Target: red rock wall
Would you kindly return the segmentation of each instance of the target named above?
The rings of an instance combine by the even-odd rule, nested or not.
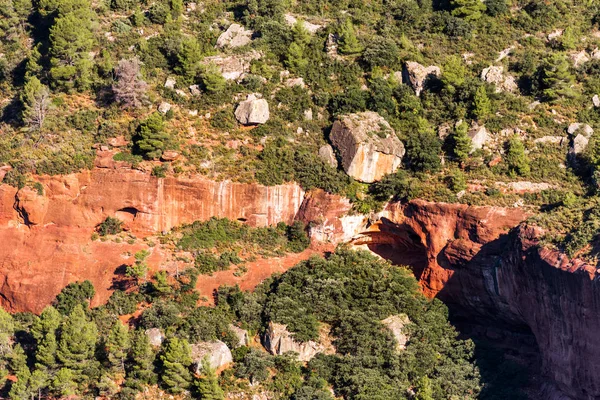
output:
[[[91,236],[96,226],[108,216],[117,216],[125,221],[128,229],[139,238],[197,220],[206,220],[213,216],[244,220],[253,225],[263,226],[281,222],[292,223],[305,195],[298,185],[284,185],[272,187],[197,179],[156,178],[134,170],[95,169],[77,174],[52,177],[44,176],[36,178],[44,187],[43,196],[30,188],[16,189],[6,185],[0,185],[0,305],[12,311],[39,311],[52,300],[59,291],[71,281],[90,279],[98,292],[93,304],[102,304],[110,294],[115,270],[122,264],[132,264],[132,253],[144,247],[140,239],[134,244],[92,241]],[[159,266],[166,258],[158,246],[153,249],[149,264]]]

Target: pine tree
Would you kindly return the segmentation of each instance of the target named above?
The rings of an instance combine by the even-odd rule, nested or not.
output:
[[[198,394],[198,398],[201,400],[224,400],[224,392],[220,386],[219,387],[218,379],[215,373],[215,370],[211,368],[209,363],[205,358],[202,363],[203,376],[198,379],[196,386]]]
[[[340,53],[350,55],[361,53],[364,49],[358,40],[355,30],[351,20],[347,18],[342,25],[340,29],[339,38],[339,44],[338,49]]]
[[[26,66],[25,79],[29,79],[34,76],[38,76],[42,71],[42,67],[40,64],[41,54],[39,48],[42,46],[39,44],[33,48],[27,60]]]
[[[453,146],[452,150],[453,154],[460,162],[465,162],[472,150],[472,142],[468,135],[468,127],[465,122],[461,122],[454,130],[452,138]]]
[[[117,80],[115,84],[111,87],[115,96],[115,100],[122,105],[123,108],[140,108],[147,100],[146,94],[148,87],[147,83],[142,79],[140,70],[141,66],[138,58],[135,57],[129,60],[120,60],[115,71]]]
[[[453,8],[451,13],[455,16],[465,19],[467,21],[473,21],[481,18],[482,14],[486,9],[486,4],[479,0],[451,0],[451,4]]]
[[[28,126],[34,129],[38,130],[42,128],[50,105],[50,95],[47,87],[41,83],[37,77],[33,76],[26,83],[21,94],[21,101],[23,105],[22,116],[23,122]]]
[[[141,330],[137,330],[134,335],[131,346],[130,355],[130,362],[131,368],[128,372],[127,376],[134,382],[146,383],[150,383],[154,381],[155,375],[153,372],[153,364],[155,357],[154,351],[153,351],[147,335]]]
[[[294,42],[303,47],[304,47],[310,43],[311,37],[310,32],[306,28],[303,21],[297,20],[292,29],[292,37]]]
[[[67,397],[75,394],[77,389],[77,385],[75,381],[76,375],[71,369],[65,368],[61,368],[56,374],[51,384],[51,388],[56,395]]]
[[[463,61],[460,57],[454,55],[447,58],[443,66],[442,72],[443,71],[441,80],[447,88],[452,90],[463,85],[466,79],[467,70],[465,65]]]
[[[175,393],[179,393],[189,388],[192,378],[189,368],[192,362],[190,345],[185,339],[171,338],[166,344],[163,354],[160,358],[162,362],[162,374],[161,378],[163,383],[170,392]]]
[[[119,320],[117,320],[109,333],[106,345],[107,358],[113,368],[117,368],[124,372],[125,372],[125,359],[130,346],[129,331],[127,327]]]
[[[136,138],[134,138],[136,147],[138,152],[148,159],[158,159],[162,154],[169,136],[164,131],[164,121],[162,116],[159,112],[154,112],[145,120],[141,122],[138,128],[138,134]]]
[[[34,323],[31,328],[32,335],[37,343],[37,347],[35,355],[36,359],[36,367],[39,369],[54,367],[56,362],[56,355],[57,347],[56,332],[62,321],[62,317],[58,311],[52,306],[47,306],[42,312],[39,318]]]
[[[43,370],[35,370],[31,375],[29,382],[30,393],[37,394],[38,400],[42,400],[42,391],[48,387],[49,381],[49,376],[47,372]]]
[[[2,366],[3,362],[10,353],[12,348],[11,343],[11,338],[14,333],[14,324],[12,316],[1,307],[0,308],[0,367]]]
[[[543,95],[550,100],[555,100],[564,97],[575,97],[575,92],[573,88],[575,82],[575,76],[571,73],[569,62],[565,56],[561,54],[552,54],[544,60],[540,72],[543,91]]]
[[[427,376],[422,376],[424,377],[420,378],[416,385],[416,393],[415,400],[434,400],[433,394],[433,390],[432,386],[431,381]]]
[[[29,383],[31,376],[29,369],[25,366],[24,368],[20,370],[15,373],[16,381],[12,383],[11,388],[9,392],[9,398],[16,400],[29,400],[32,395]]]
[[[218,68],[214,64],[210,64],[203,67],[201,74],[202,83],[207,92],[214,93],[219,92],[225,89],[227,83],[226,80],[220,72]]]
[[[193,81],[198,73],[200,64],[199,64],[202,57],[202,50],[200,45],[194,37],[183,41],[181,45],[181,49],[177,55],[178,62],[179,64],[176,69],[177,72],[182,75],[189,81]]]
[[[289,45],[286,61],[286,66],[293,72],[297,74],[304,72],[309,63],[308,59],[304,55],[304,50],[300,44],[294,42]]]
[[[58,360],[66,367],[75,370],[82,370],[93,358],[98,334],[96,325],[93,321],[89,321],[82,306],[79,303],[68,317],[62,327],[60,337],[57,353]]]
[[[474,108],[473,112],[476,117],[480,120],[484,119],[489,116],[492,110],[492,105],[486,90],[485,85],[480,85],[477,89],[474,98]]]
[[[509,171],[511,175],[525,176],[529,175],[530,171],[529,159],[525,153],[525,148],[521,140],[516,136],[512,136],[507,143],[507,147],[505,155],[505,160],[508,165]]]

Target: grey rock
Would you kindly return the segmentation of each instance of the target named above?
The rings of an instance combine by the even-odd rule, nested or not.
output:
[[[161,346],[161,345],[165,338],[160,329],[156,328],[146,329],[145,333],[148,338],[151,345],[157,347]]]
[[[170,111],[172,107],[170,103],[165,102],[161,102],[161,103],[158,108],[158,110],[160,113],[165,114]]]
[[[491,141],[491,137],[489,132],[485,126],[481,126],[475,123],[473,123],[470,128],[468,134],[472,142],[472,146],[471,153],[482,148]]]
[[[263,344],[266,350],[275,355],[281,355],[289,351],[297,353],[299,361],[307,362],[308,361],[318,354],[325,351],[325,346],[319,343],[313,341],[303,342],[299,342],[295,340],[287,329],[286,325],[270,322],[267,330],[263,336]]]
[[[435,66],[430,66],[426,67],[416,62],[408,61],[405,65],[402,73],[403,83],[410,85],[414,89],[417,96],[419,96],[428,80],[437,77],[441,77],[441,71],[439,67]]]
[[[394,172],[400,167],[405,151],[403,143],[399,140],[394,131],[386,120],[375,112],[364,112],[342,116],[334,123],[330,135],[331,142],[336,148],[341,157],[342,165],[348,175],[361,182],[370,183],[381,179],[384,175]]]
[[[392,333],[396,342],[396,350],[404,350],[409,340],[409,337],[406,332],[406,326],[412,323],[406,314],[399,314],[388,317],[381,322],[392,332]]]
[[[555,144],[562,145],[566,139],[566,137],[562,136],[545,136],[540,138],[534,139],[534,143],[536,144],[540,143],[545,144],[549,143],[551,144]]]
[[[303,78],[301,77],[297,77],[299,78],[292,78],[288,79],[285,81],[285,85],[288,87],[301,86],[299,87],[303,88],[305,87],[305,83]]]
[[[590,139],[594,132],[593,128],[587,124],[579,123],[571,123],[567,129],[567,132],[572,138],[571,144],[569,150],[569,155],[576,155],[582,153],[586,149]]]
[[[190,85],[189,88],[190,92],[192,95],[193,96],[199,96],[201,95],[201,91],[199,85],[195,84],[196,85]]]
[[[517,91],[518,87],[515,80],[513,76],[507,75],[504,74],[504,66],[491,66],[482,70],[481,79],[488,83],[495,85],[495,89],[497,93],[502,92],[512,92]]]
[[[165,82],[164,87],[171,89],[174,89],[176,83],[176,79],[172,77],[168,77]]]
[[[317,32],[318,30],[322,28],[322,25],[315,24],[302,20],[301,22],[303,26],[309,33],[313,34]],[[298,21],[298,19],[294,16],[290,14],[286,14],[284,17],[286,23],[291,26],[295,25]]]
[[[590,125],[582,123],[572,123],[567,127],[567,132],[571,135],[572,135],[577,132],[578,132],[589,138],[594,132],[593,128]]]
[[[578,67],[582,65],[590,60],[590,56],[588,54],[585,50],[584,50],[572,54],[571,53],[569,57],[573,63],[574,67]]]
[[[327,144],[319,148],[318,154],[321,159],[327,164],[334,168],[337,168],[338,164],[334,151],[331,145]]]
[[[249,71],[251,62],[254,60],[260,59],[262,55],[256,51],[252,51],[245,54],[239,55],[222,56],[222,55],[213,56],[204,58],[201,65],[207,65],[212,64],[216,66],[219,71],[226,80],[232,80],[236,81],[239,80]]]
[[[594,95],[592,99],[592,104],[593,102],[594,107],[599,108],[600,106],[600,98],[597,94],[595,95]]]
[[[587,147],[589,143],[589,139],[583,135],[581,134],[577,134],[573,139],[572,145],[570,151],[571,153],[575,154],[579,154],[583,152]]]
[[[307,109],[303,111],[304,119],[308,121],[309,121],[313,119],[313,113],[312,109]]]
[[[247,45],[251,42],[254,32],[251,30],[246,30],[243,26],[233,23],[235,24],[230,25],[227,30],[220,35],[216,43],[216,47],[221,48],[228,47],[235,48]]]
[[[241,102],[236,109],[235,114],[236,119],[243,125],[253,125],[266,123],[269,119],[270,115],[269,110],[269,106],[266,100],[258,98],[256,94],[250,94],[245,101]]]
[[[330,58],[336,58],[339,56],[338,53],[338,44],[339,38],[337,34],[331,33],[328,36],[325,47],[326,52]]]
[[[196,344],[192,344],[191,347],[192,358],[196,373],[202,373],[202,362],[205,358],[208,360],[209,364],[212,369],[217,369],[233,362],[232,353],[225,343],[218,340],[217,341],[205,342],[201,342]]]
[[[229,328],[233,333],[234,333],[238,340],[238,342],[237,346],[248,346],[250,342],[248,331],[238,327],[230,323]]]

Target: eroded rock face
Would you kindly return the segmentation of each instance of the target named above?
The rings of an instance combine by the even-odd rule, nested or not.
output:
[[[403,81],[404,83],[410,85],[414,89],[417,96],[419,96],[429,79],[435,78],[441,76],[441,71],[439,67],[435,66],[430,66],[426,67],[416,62],[411,61],[406,63],[402,73]]]
[[[397,314],[399,315],[394,315],[387,318],[382,321],[383,325],[387,327],[391,331],[396,342],[396,350],[400,351],[405,349],[408,342],[409,338],[406,331],[406,326],[411,322],[406,314]]]
[[[132,254],[144,247],[142,240],[133,244],[95,241],[90,238],[96,227],[108,216],[119,216],[126,221],[126,226],[132,234],[141,238],[198,220],[206,220],[213,216],[235,220],[242,219],[252,226],[265,226],[281,222],[292,223],[303,201],[304,193],[298,185],[284,185],[272,187],[228,182],[216,182],[201,178],[157,178],[136,170],[104,168],[63,176],[44,176],[36,177],[43,187],[43,195],[28,187],[20,191],[8,185],[0,185],[0,305],[11,311],[25,311],[40,312],[68,283],[90,279],[97,291],[92,306],[103,304],[111,294],[116,269],[121,265],[133,263]],[[149,264],[159,265],[166,256],[156,247],[149,259]]]
[[[331,142],[337,149],[341,157],[343,167],[347,174],[359,181],[369,183],[379,180],[385,175],[396,171],[400,166],[405,151],[404,146],[398,138],[388,122],[375,112],[365,112],[341,116],[339,120],[334,123],[330,135]]]
[[[294,339],[292,335],[287,329],[286,325],[270,322],[268,328],[263,337],[263,345],[272,355],[281,355],[287,352],[294,352],[298,354],[298,361],[306,362],[310,360],[319,353],[326,352],[327,347],[323,344],[312,341],[304,342],[299,342]]]
[[[234,48],[241,47],[247,45],[251,42],[254,32],[251,30],[246,30],[243,26],[233,23],[235,24],[230,25],[227,30],[220,35],[217,40],[216,45],[219,48],[229,47]]]
[[[232,353],[225,343],[218,340],[217,341],[207,342],[202,342],[191,345],[192,353],[192,358],[196,373],[201,374],[203,370],[202,362],[205,358],[212,369],[218,369],[233,362]]]
[[[518,90],[517,84],[513,76],[504,74],[504,66],[491,66],[482,70],[481,79],[488,83],[496,85],[495,86],[497,93],[502,92],[514,92]]]
[[[239,122],[244,125],[253,125],[266,123],[270,117],[268,102],[254,94],[250,94],[245,101],[242,101],[235,110],[235,116],[238,121]]]

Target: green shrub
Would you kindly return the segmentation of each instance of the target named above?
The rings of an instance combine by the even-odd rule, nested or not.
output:
[[[102,223],[98,225],[97,229],[100,236],[114,235],[122,232],[122,223],[119,219],[108,216]]]

